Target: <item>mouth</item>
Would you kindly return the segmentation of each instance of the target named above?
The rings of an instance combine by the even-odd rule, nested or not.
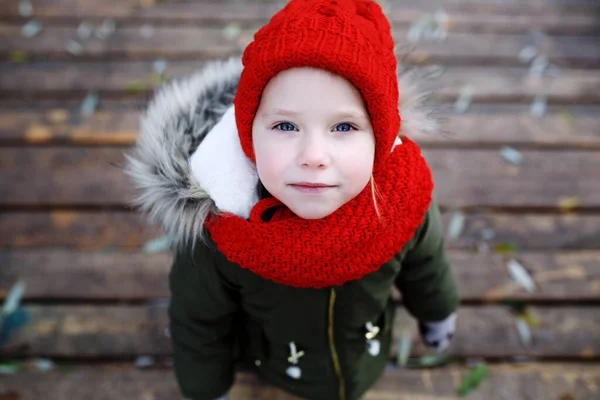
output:
[[[331,185],[323,183],[305,182],[298,182],[296,183],[289,184],[291,187],[303,193],[311,194],[316,194],[321,193],[330,189],[337,187],[337,185]]]

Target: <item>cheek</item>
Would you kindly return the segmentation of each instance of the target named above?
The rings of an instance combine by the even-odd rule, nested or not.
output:
[[[289,158],[281,146],[276,146],[272,143],[260,139],[254,143],[254,149],[256,160],[257,171],[261,180],[267,189],[279,180],[282,175],[286,165],[286,162]]]
[[[358,185],[366,185],[372,174],[373,168],[375,149],[374,139],[366,138],[352,144],[351,148],[347,149],[343,157],[344,172],[347,178],[353,181]]]

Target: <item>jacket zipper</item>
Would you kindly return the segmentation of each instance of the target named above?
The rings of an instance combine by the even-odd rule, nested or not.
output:
[[[338,379],[339,393],[339,400],[346,400],[345,389],[345,384],[337,352],[335,347],[334,340],[334,308],[336,296],[335,290],[331,288],[329,300],[329,318],[328,329],[329,345],[332,359],[334,366],[335,371]]]

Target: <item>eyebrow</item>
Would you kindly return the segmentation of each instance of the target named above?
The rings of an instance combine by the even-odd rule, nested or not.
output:
[[[357,110],[342,110],[344,111],[335,112],[335,117],[338,118],[367,119],[369,119],[364,112]],[[271,113],[265,114],[264,117],[282,116],[291,118],[300,117],[301,113],[292,110],[280,109],[276,109]]]

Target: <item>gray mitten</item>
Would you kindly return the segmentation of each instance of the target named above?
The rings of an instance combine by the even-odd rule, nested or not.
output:
[[[419,321],[418,325],[420,334],[423,341],[427,346],[433,348],[438,352],[444,352],[448,347],[455,331],[457,316],[455,312],[442,321],[432,322],[425,322]]]

